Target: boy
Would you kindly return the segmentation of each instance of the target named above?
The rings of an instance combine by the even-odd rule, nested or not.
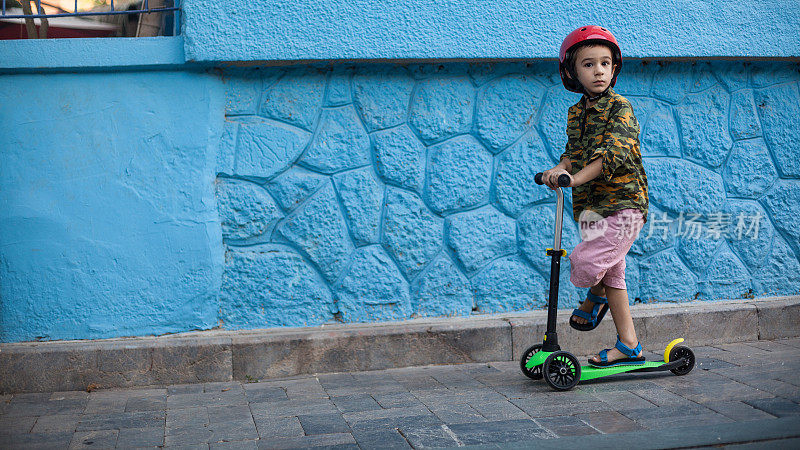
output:
[[[577,29],[568,35],[562,44],[560,52],[560,72],[563,84],[568,90],[584,94],[581,100],[569,109],[567,126],[568,142],[559,164],[544,173],[543,180],[552,189],[556,189],[558,176],[565,173],[571,177],[574,219],[580,223],[582,230],[590,228],[592,233],[582,233],[582,240],[570,255],[572,284],[590,288],[585,301],[574,311],[569,323],[572,327],[582,331],[595,329],[609,308],[618,333],[615,348],[602,350],[588,362],[593,366],[604,367],[626,364],[643,364],[642,348],[637,338],[629,308],[625,279],[625,257],[646,220],[648,208],[648,188],[639,148],[639,126],[629,101],[612,90],[623,63],[617,41],[609,31],[599,26],[585,26]]]

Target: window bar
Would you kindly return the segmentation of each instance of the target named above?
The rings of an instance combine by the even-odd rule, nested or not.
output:
[[[180,11],[178,10],[173,11],[174,16],[173,35],[177,37],[180,33]],[[173,6],[175,6],[174,2],[173,1]]]
[[[40,5],[41,0],[35,0],[36,2],[36,10],[34,14],[40,15],[43,14],[43,10],[41,7],[41,3]],[[28,0],[24,0],[22,1],[26,1]]]
[[[111,12],[112,11],[116,10],[114,8],[114,0],[111,0],[110,4],[111,8]]]

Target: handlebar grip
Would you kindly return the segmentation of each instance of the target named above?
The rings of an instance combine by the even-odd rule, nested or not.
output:
[[[569,186],[570,182],[570,177],[565,174],[561,174],[557,180],[560,187],[565,187]],[[535,175],[534,180],[536,184],[540,185],[544,184],[542,177],[543,177],[543,173],[540,172]]]

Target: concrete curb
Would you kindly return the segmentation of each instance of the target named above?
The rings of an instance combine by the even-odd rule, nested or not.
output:
[[[420,365],[515,360],[531,345],[541,341],[545,329],[546,310],[528,313],[449,319],[422,319],[382,324],[340,324],[311,328],[277,329],[232,332],[215,330],[172,335],[87,341],[61,341],[0,344],[0,393],[59,391],[219,381],[265,379],[315,373],[375,370]],[[693,302],[674,304],[635,305],[631,307],[640,340],[645,348],[658,353],[673,338],[682,337],[692,346],[800,336],[800,296],[746,300]],[[567,325],[570,310],[559,310],[558,330],[561,347],[579,355],[587,355],[613,343],[616,333],[609,317],[592,333],[577,332]]]

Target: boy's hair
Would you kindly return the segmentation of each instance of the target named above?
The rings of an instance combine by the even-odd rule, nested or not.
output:
[[[612,65],[618,65],[617,55],[614,48],[606,42],[601,40],[588,40],[590,41],[581,42],[566,52],[566,63],[570,73],[574,78],[576,75],[576,56],[580,49],[588,47],[593,47],[602,46],[607,48],[610,50],[612,57]]]

